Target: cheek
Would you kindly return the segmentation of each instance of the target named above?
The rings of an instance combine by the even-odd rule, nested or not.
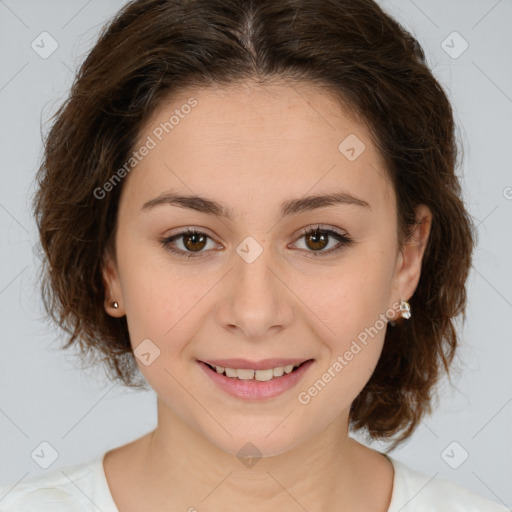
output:
[[[197,286],[183,275],[177,267],[173,269],[165,257],[155,257],[155,252],[161,250],[146,244],[138,244],[133,240],[125,239],[124,243],[120,238],[119,247],[119,268],[123,295],[123,299],[131,342],[135,348],[145,339],[149,339],[155,343],[162,352],[176,351],[180,350],[179,339],[186,339],[185,329],[193,323],[194,309],[205,293],[200,282],[196,282]]]
[[[388,310],[389,299],[392,288],[393,265],[394,261],[389,251],[369,251],[366,255],[361,253],[357,255],[357,259],[347,258],[346,264],[329,278],[315,283],[323,286],[311,286],[302,292],[308,297],[308,303],[321,321],[314,322],[321,326],[315,331],[320,337],[326,357],[315,378],[320,374],[319,388],[330,388],[322,399],[339,409],[340,397],[347,397],[347,407],[364,386],[371,376],[380,357],[387,328],[386,314]]]
[[[351,253],[338,267],[330,269],[329,274],[310,281],[304,281],[302,294],[306,297],[311,310],[320,317],[326,327],[321,331],[330,333],[335,345],[342,349],[347,340],[354,338],[364,329],[373,325],[388,308],[390,294],[392,293],[394,261],[390,252],[369,250]],[[301,286],[298,281],[295,286]]]

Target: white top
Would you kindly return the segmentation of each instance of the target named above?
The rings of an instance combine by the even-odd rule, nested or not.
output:
[[[24,481],[7,483],[0,487],[0,512],[119,512],[110,492],[103,467],[103,454],[87,462],[55,469]],[[432,477],[408,467],[396,459],[384,454],[392,462],[395,471],[392,498],[387,512],[511,512],[507,507],[488,500],[456,484],[444,479]]]

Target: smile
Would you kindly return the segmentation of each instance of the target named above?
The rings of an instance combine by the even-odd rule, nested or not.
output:
[[[243,380],[269,381],[275,378],[279,378],[292,372],[299,368],[303,363],[295,365],[289,365],[266,369],[254,370],[256,369],[245,369],[227,368],[220,366],[212,365],[205,363],[213,370],[220,374],[224,375],[229,378]]]
[[[275,359],[255,363],[238,359],[234,360],[220,360],[207,362],[198,360],[197,362],[210,382],[218,389],[232,397],[246,401],[262,400],[274,398],[294,388],[304,376],[314,362],[314,359],[302,360],[297,359],[291,360]],[[250,368],[254,365],[258,368]],[[224,362],[224,365],[218,364]]]

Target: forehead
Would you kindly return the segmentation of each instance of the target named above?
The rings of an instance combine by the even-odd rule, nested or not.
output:
[[[128,177],[140,196],[148,183],[152,193],[175,189],[199,194],[213,189],[227,197],[236,191],[239,197],[249,198],[257,191],[264,191],[269,199],[273,197],[283,198],[286,194],[296,197],[312,192],[327,192],[342,188],[364,196],[369,203],[388,203],[393,193],[384,165],[365,127],[339,99],[325,89],[313,84],[305,83],[263,85],[247,83],[233,85],[186,89],[162,102],[141,129],[135,149],[151,140],[153,147]]]
[[[161,135],[171,135],[182,142],[189,138],[193,131],[196,137],[207,136],[205,142],[225,145],[291,143],[298,139],[302,142],[322,138],[326,143],[334,141],[347,129],[355,129],[361,132],[361,136],[366,137],[367,133],[350,108],[342,103],[341,99],[323,87],[311,82],[282,82],[267,84],[257,84],[250,82],[237,83],[226,86],[194,87],[174,93],[160,103],[151,117],[146,120],[140,132],[139,142],[148,134],[170,121],[172,126]]]

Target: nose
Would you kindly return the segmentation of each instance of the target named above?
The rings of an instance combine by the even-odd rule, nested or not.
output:
[[[293,295],[286,285],[282,270],[269,248],[263,248],[261,244],[256,245],[253,240],[249,240],[247,244],[241,244],[233,258],[233,266],[226,277],[217,306],[217,320],[223,328],[244,337],[249,340],[260,340],[276,334],[288,326],[291,322],[293,314],[293,309],[292,305]]]

